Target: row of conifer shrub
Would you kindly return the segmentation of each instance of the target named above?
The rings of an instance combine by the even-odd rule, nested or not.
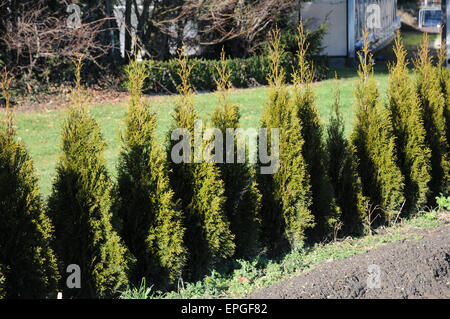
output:
[[[348,140],[344,134],[344,124],[340,109],[339,89],[336,85],[333,112],[329,125],[325,127],[319,116],[312,87],[314,71],[306,58],[308,43],[300,24],[298,42],[298,66],[293,75],[293,87],[288,89],[280,62],[283,52],[278,29],[274,32],[270,52],[269,92],[261,122],[263,128],[280,128],[280,169],[271,176],[257,173],[258,164],[174,163],[170,160],[170,150],[175,143],[168,134],[165,148],[155,137],[157,121],[151,106],[141,96],[147,74],[146,65],[133,60],[127,72],[130,97],[122,140],[117,181],[113,182],[105,167],[105,143],[98,124],[88,111],[88,98],[80,83],[81,59],[76,61],[77,71],[73,101],[62,129],[61,151],[52,192],[47,204],[42,202],[32,161],[23,143],[16,138],[12,113],[8,111],[0,135],[0,297],[13,298],[55,297],[57,291],[63,291],[64,298],[77,297],[103,298],[115,296],[128,285],[137,285],[143,277],[157,289],[175,288],[179,279],[196,280],[231,258],[247,258],[264,252],[273,257],[305,243],[346,235],[358,235],[372,230],[376,225],[391,223],[427,205],[433,205],[433,198],[440,193],[450,194],[449,133],[450,72],[442,64],[445,53],[441,51],[437,67],[432,65],[426,34],[415,64],[415,78],[409,75],[400,33],[395,42],[396,62],[389,67],[388,99],[383,103],[373,76],[373,67],[367,41],[360,55],[359,80],[355,89],[355,124]],[[229,102],[227,93],[232,75],[223,54],[215,80],[219,102],[211,117],[209,126],[224,130],[239,127],[239,107]],[[178,73],[181,80],[175,111],[173,128],[186,128],[192,133],[198,115],[195,110],[194,91],[189,80],[193,67],[180,52]],[[81,268],[81,289],[67,289],[67,267],[75,263]],[[7,93],[8,79],[7,73],[2,82],[3,91]]]

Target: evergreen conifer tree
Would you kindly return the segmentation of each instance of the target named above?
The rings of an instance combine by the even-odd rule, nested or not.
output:
[[[447,145],[450,144],[450,71],[446,66],[445,68],[447,56],[446,45],[446,41],[444,40],[440,47],[439,53],[438,68],[438,72],[441,89],[442,94],[443,93],[445,101],[444,115],[446,126],[446,137]],[[450,150],[447,151],[450,152]]]
[[[450,160],[450,70],[445,66],[447,57],[446,44],[445,39],[440,47],[438,58],[438,64],[437,69],[441,92],[444,98],[444,102],[443,119],[444,123],[445,133],[445,146],[444,153],[446,154],[443,159],[444,173],[449,170],[450,163],[448,163]],[[450,177],[446,177],[448,178],[444,178],[442,192],[446,193],[447,195],[450,194]]]
[[[191,280],[197,279],[206,273],[218,262],[232,256],[235,250],[234,236],[230,229],[230,224],[226,215],[225,208],[226,200],[224,186],[217,164],[203,161],[196,164],[194,135],[195,121],[199,118],[194,110],[193,95],[193,90],[189,82],[189,78],[192,67],[188,65],[184,50],[180,50],[178,58],[179,66],[179,75],[181,79],[181,84],[178,89],[180,94],[175,107],[173,132],[177,129],[185,129],[189,134],[189,151],[183,154],[186,161],[179,163],[173,162],[172,152],[176,152],[176,144],[185,142],[170,139],[168,153],[172,160],[170,164],[170,181],[176,198],[180,199],[186,225],[185,242],[188,249],[188,270]]]
[[[123,138],[123,145],[119,160],[117,193],[118,201],[118,216],[121,222],[121,236],[136,260],[131,276],[132,281],[137,285],[144,276],[150,282],[160,287],[166,287],[181,275],[186,259],[186,251],[183,240],[185,230],[182,219],[182,215],[173,198],[173,193],[169,185],[166,155],[155,135],[156,123],[156,114],[150,110],[150,106],[142,100],[141,95],[142,88],[147,75],[145,64],[138,62],[135,54],[135,59],[131,61],[127,71],[130,96],[126,119],[126,129]]]
[[[315,228],[309,231],[309,235],[314,239],[322,239],[322,237],[331,235],[332,227],[339,221],[339,212],[335,205],[333,190],[329,178],[326,166],[327,160],[327,156],[323,139],[323,129],[321,120],[315,102],[315,97],[311,85],[314,78],[314,71],[312,65],[309,64],[306,58],[308,48],[307,35],[304,31],[302,20],[298,29],[298,43],[299,47],[298,56],[298,69],[294,71],[294,81],[293,96],[290,102],[291,106],[302,125],[301,133],[304,141],[302,152],[311,181],[312,203],[311,210],[314,216],[316,224]]]
[[[431,151],[425,144],[425,136],[426,134],[419,105],[419,99],[415,90],[414,84],[409,77],[409,73],[406,62],[406,52],[401,41],[400,30],[395,40],[394,51],[397,59],[396,64],[390,66],[390,73],[388,83],[388,97],[387,108],[390,113],[393,130],[395,136],[398,165],[400,168],[405,179],[405,196],[407,201],[406,210],[408,211],[417,205],[422,206],[426,203],[429,190],[428,188],[431,177],[430,173],[431,167],[430,156],[431,158]]]
[[[425,143],[431,150],[431,175],[429,203],[433,205],[435,196],[438,196],[441,192],[447,195],[450,191],[450,157],[449,148],[446,136],[445,110],[446,106],[445,100],[440,83],[439,72],[433,65],[429,50],[428,36],[425,32],[423,36],[423,41],[419,49],[418,56],[414,62],[417,74],[416,79],[416,88],[419,98],[419,105],[421,110],[422,118],[426,132]]]
[[[80,267],[81,275],[81,289],[67,289],[65,281],[60,285],[66,297],[101,298],[113,296],[118,290],[123,288],[128,284],[127,274],[128,262],[125,256],[126,250],[112,226],[111,194],[112,186],[106,170],[104,154],[106,146],[102,136],[100,128],[88,110],[86,101],[87,97],[80,84],[81,57],[75,61],[76,71],[76,87],[72,96],[73,104],[68,111],[68,115],[63,125],[61,146],[62,150],[57,168],[57,173],[48,205],[50,214],[55,228],[55,249],[59,259],[61,272],[65,273],[68,266],[74,263]]]
[[[270,86],[267,99],[261,121],[261,127],[266,128],[269,135],[272,129],[279,129],[279,170],[272,175],[268,174],[258,174],[258,182],[262,196],[262,207],[261,211],[262,221],[262,241],[272,253],[276,254],[289,248],[293,248],[305,241],[305,230],[314,226],[314,218],[310,210],[312,202],[310,179],[302,152],[304,141],[301,133],[302,125],[289,103],[289,95],[285,83],[285,78],[283,70],[280,66],[280,60],[283,53],[280,43],[280,33],[277,28],[272,34],[271,46],[269,56],[271,60],[271,71],[268,79]],[[266,140],[271,141],[270,135]]]
[[[336,84],[334,91],[334,98],[335,98],[333,110],[327,130],[326,149],[328,156],[328,173],[334,192],[337,206],[339,207],[341,213],[340,220],[342,227],[341,231],[345,234],[352,235],[358,235],[362,234],[363,228],[363,223],[365,219],[367,199],[362,194],[362,187],[360,178],[358,177],[356,161],[354,150],[348,141],[344,134],[345,130],[344,120],[340,111],[340,91]]]
[[[218,164],[220,175],[224,183],[226,201],[225,206],[227,217],[230,222],[230,228],[235,237],[235,242],[236,246],[235,257],[239,258],[253,256],[257,254],[259,249],[260,221],[259,217],[261,196],[258,189],[255,176],[256,172],[255,167],[250,165],[247,161],[244,163],[238,163],[238,148],[237,137],[233,137],[234,152],[233,157],[233,163],[226,162],[226,158],[221,159],[222,164]],[[223,137],[227,137],[227,129],[232,129],[236,132],[239,127],[240,111],[238,106],[229,102],[227,98],[227,92],[230,86],[229,78],[231,74],[227,69],[227,63],[225,57],[225,52],[222,50],[220,67],[217,67],[218,78],[216,80],[218,91],[219,103],[211,117],[211,127],[219,129]],[[225,149],[221,154],[225,155]]]
[[[4,123],[0,123],[0,249],[0,297],[11,298],[38,298],[55,297],[57,285],[59,278],[55,256],[51,247],[52,227],[49,219],[43,209],[43,204],[39,193],[38,180],[32,161],[23,143],[18,140],[14,127],[13,113],[10,109],[10,86],[11,78],[5,67],[1,83],[1,87],[6,103],[6,119]]]
[[[380,214],[381,218],[376,222],[390,221],[396,212],[401,209],[404,202],[404,179],[397,164],[397,156],[395,152],[395,138],[388,110],[382,108],[376,82],[373,76],[373,64],[369,50],[368,34],[366,29],[363,35],[364,42],[363,51],[358,53],[360,62],[358,73],[359,79],[355,91],[355,105],[356,119],[351,136],[351,142],[354,147],[358,165],[358,173],[361,179],[364,196],[368,197],[372,205],[379,206],[384,213]]]

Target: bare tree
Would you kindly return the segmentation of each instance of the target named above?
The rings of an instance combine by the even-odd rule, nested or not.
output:
[[[30,79],[35,72],[44,77],[50,60],[54,66],[68,62],[72,58],[82,55],[87,59],[95,63],[98,58],[108,53],[112,44],[99,41],[99,34],[105,32],[105,19],[100,19],[73,27],[67,24],[68,13],[64,14],[50,9],[43,0],[20,3],[15,9],[14,15],[9,17],[2,17],[2,24],[6,30],[0,35],[0,41],[7,52],[11,68],[14,73],[21,73],[25,80]],[[10,1],[1,0],[0,8],[8,7]]]
[[[267,33],[276,24],[291,17],[293,13],[299,10],[299,1],[295,0],[204,0],[200,1],[192,0],[187,0],[183,6],[181,16],[194,19],[198,22],[200,38],[200,43],[204,45],[212,45],[238,38],[242,39],[243,43],[244,49],[250,52],[261,44],[266,38]]]
[[[298,5],[300,1],[296,0],[168,0],[123,0],[125,7],[125,23],[129,30],[133,29],[131,22],[131,14],[135,15],[137,20],[136,35],[140,43],[152,57],[164,60],[169,56],[169,43],[179,49],[182,42],[192,45],[199,45],[206,47],[237,39],[241,40],[244,51],[251,51],[265,40],[268,31],[279,21],[291,17],[293,12],[299,9]],[[196,29],[197,37],[185,38],[187,28]],[[125,48],[131,48],[131,38],[126,36]]]

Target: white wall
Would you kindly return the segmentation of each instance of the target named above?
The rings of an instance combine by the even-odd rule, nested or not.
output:
[[[302,4],[301,15],[306,26],[313,29],[317,27],[325,21],[328,26],[328,31],[324,38],[322,45],[324,48],[321,54],[332,56],[347,56],[347,0],[315,0],[310,2],[306,2]]]

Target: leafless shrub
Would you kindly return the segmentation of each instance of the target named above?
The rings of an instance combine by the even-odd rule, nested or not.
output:
[[[105,22],[108,18],[99,19],[92,22],[82,23],[78,28],[72,28],[67,25],[67,15],[53,12],[46,6],[43,0],[21,3],[12,17],[2,17],[2,23],[5,28],[4,32],[0,36],[0,41],[9,55],[12,72],[23,75],[25,80],[29,80],[34,73],[44,77],[49,75],[45,73],[50,62],[55,66],[62,64],[82,55],[87,59],[95,63],[98,58],[108,53],[111,45],[100,42],[98,35],[106,31]],[[0,0],[0,7],[8,6],[8,0]]]

